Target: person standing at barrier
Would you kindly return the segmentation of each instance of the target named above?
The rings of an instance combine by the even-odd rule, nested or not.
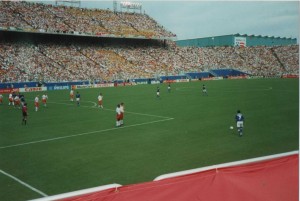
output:
[[[244,117],[240,110],[238,110],[236,115],[235,118],[237,125],[237,129],[240,137],[241,136],[243,135],[243,131],[244,123],[243,125],[244,121]]]

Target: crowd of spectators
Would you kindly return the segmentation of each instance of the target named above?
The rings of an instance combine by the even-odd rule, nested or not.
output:
[[[153,37],[157,38],[166,37],[174,37],[176,35],[168,31],[147,15],[143,14],[123,12],[114,12],[109,10],[91,9],[62,6],[55,6],[50,4],[46,4],[20,1],[0,1],[0,27],[4,28],[8,28],[12,27],[16,29],[21,29],[26,31],[59,33],[78,34],[101,35],[113,35],[117,37],[140,37],[140,36],[148,38]]]
[[[274,52],[276,53],[280,60],[285,70],[286,74],[295,74],[299,75],[299,46],[293,45],[295,46],[278,46],[273,48]]]
[[[299,45],[268,47],[264,46],[250,47],[209,47],[205,48],[193,47],[178,47],[175,42],[167,40],[165,45],[148,45],[144,46],[132,44],[124,45],[105,45],[72,43],[49,42],[45,43],[35,42],[0,41],[0,81],[3,82],[43,80],[47,82],[60,81],[92,80],[105,81],[110,81],[118,79],[150,78],[169,75],[180,75],[190,72],[204,72],[213,69],[224,69],[233,68],[256,76],[280,76],[286,74],[299,74]],[[167,30],[146,14],[119,12],[113,12],[109,10],[88,9],[51,5],[21,1],[0,1],[0,28],[12,27],[26,31],[37,31],[56,33],[87,33],[94,35],[112,34],[116,36],[157,37],[174,37],[175,35]]]
[[[257,76],[281,76],[285,74],[299,74],[299,52],[299,45],[267,47],[263,46],[251,47],[210,47],[206,48],[190,47],[179,47],[173,44],[166,47],[162,46],[110,46],[90,45],[47,43],[41,43],[37,44],[21,42],[6,42],[2,41],[0,44],[0,82],[25,81],[31,81],[44,80],[45,82],[87,80],[112,81],[118,79],[148,78],[169,75],[178,75],[190,72],[204,72],[213,69],[225,69],[232,68]]]

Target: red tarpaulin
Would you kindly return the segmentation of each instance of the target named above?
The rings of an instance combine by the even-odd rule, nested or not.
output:
[[[116,189],[110,189],[78,196],[62,199],[60,201],[298,201],[299,194],[298,154],[293,155],[261,162],[257,162],[244,165],[209,170],[201,172],[156,181],[133,185],[123,186]]]

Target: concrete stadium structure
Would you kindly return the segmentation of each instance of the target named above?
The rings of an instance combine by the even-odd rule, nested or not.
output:
[[[289,45],[296,45],[297,43],[297,39],[295,38],[278,37],[272,36],[250,35],[244,34],[234,34],[230,35],[216,36],[201,38],[190,39],[184,40],[177,40],[176,43],[179,46],[186,47],[184,46],[203,47],[226,46],[268,46]]]

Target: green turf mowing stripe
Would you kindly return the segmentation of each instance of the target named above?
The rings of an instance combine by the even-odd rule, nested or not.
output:
[[[41,143],[46,142],[58,140],[75,137],[86,135],[88,135],[96,133],[101,133],[110,131],[115,130],[123,129],[126,128],[139,126],[156,123],[166,121],[172,120],[175,118],[167,118],[169,119],[164,119],[160,120],[147,122],[143,123],[126,126],[121,127],[117,127],[108,129],[101,130],[88,132],[82,133],[66,136],[61,137],[53,138],[42,140],[29,142],[12,145],[4,146],[0,147],[0,149],[5,149],[7,148],[18,147],[33,144]]]

